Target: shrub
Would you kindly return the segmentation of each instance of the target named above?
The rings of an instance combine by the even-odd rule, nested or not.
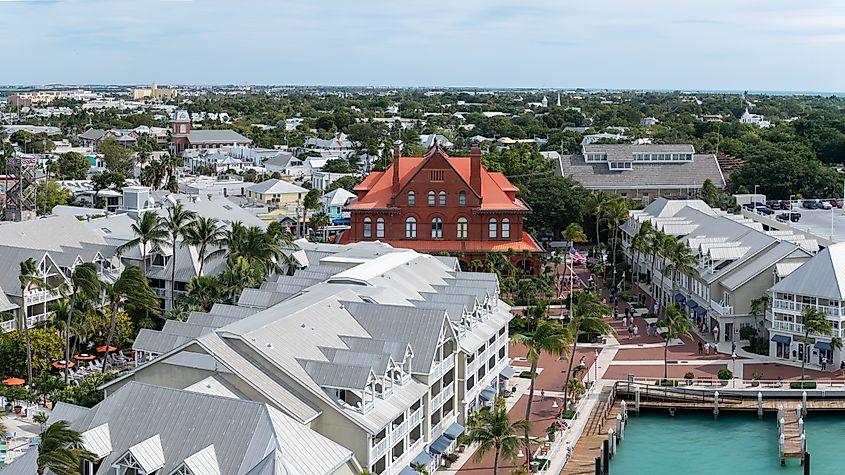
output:
[[[729,380],[733,378],[733,374],[731,370],[727,368],[723,368],[718,371],[717,375],[718,379],[723,380]]]
[[[519,373],[518,377],[526,379],[532,379],[531,371],[523,371]]]
[[[817,382],[808,381],[800,382],[802,381],[790,382],[790,389],[816,389],[817,385]]]
[[[657,385],[664,387],[674,387],[678,385],[678,382],[675,380],[666,379],[662,379],[657,382]]]
[[[566,419],[574,420],[577,419],[577,412],[570,410],[562,411],[561,418]]]
[[[684,376],[684,379],[690,380],[694,379],[694,374],[691,372],[686,372]]]
[[[750,340],[758,335],[758,332],[756,328],[749,326],[744,326],[740,328],[740,339],[745,340]]]

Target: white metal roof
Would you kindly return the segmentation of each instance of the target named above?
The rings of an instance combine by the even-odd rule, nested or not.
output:
[[[143,468],[144,472],[150,474],[162,468],[165,464],[165,460],[160,438],[157,434],[129,448],[128,451],[139,465]]]
[[[189,469],[192,475],[221,475],[220,467],[219,466],[213,444],[186,458],[184,461],[185,466]]]
[[[93,453],[97,456],[97,459],[101,459],[112,453],[112,447],[109,427],[108,423],[105,423],[81,433],[82,442],[85,449]]]

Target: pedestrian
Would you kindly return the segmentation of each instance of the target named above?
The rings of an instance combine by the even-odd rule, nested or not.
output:
[[[731,347],[732,348],[731,351],[733,353],[735,353],[736,349],[736,343],[733,341],[732,340]]]
[[[822,371],[826,371],[826,368],[828,361],[826,356],[822,356],[821,363],[821,369]]]
[[[709,355],[710,353],[710,346],[709,342],[705,342],[704,345],[705,355]]]
[[[703,345],[701,340],[699,340],[698,343],[698,354],[701,355],[703,354]]]
[[[579,365],[582,366],[586,367],[586,357],[582,355],[579,361]]]
[[[628,325],[627,330],[629,337],[629,339],[631,339],[633,335],[633,327]]]
[[[635,324],[633,327],[633,331],[635,338],[638,334],[638,325]]]
[[[845,361],[842,361],[840,365],[840,370],[845,371]]]
[[[717,326],[716,324],[713,328],[712,332],[714,337],[714,342],[718,342],[719,330],[718,324]]]
[[[545,393],[544,389],[541,389],[541,401],[544,401],[545,399]]]
[[[657,315],[659,314],[659,303],[655,302],[653,306],[654,314]]]
[[[626,314],[623,318],[623,327],[627,327],[628,318]]]

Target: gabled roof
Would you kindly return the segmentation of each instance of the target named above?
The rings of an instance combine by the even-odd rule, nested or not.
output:
[[[248,187],[247,190],[261,194],[270,194],[307,193],[308,190],[283,180],[277,179],[269,179],[259,183],[255,184]]]
[[[785,277],[770,289],[774,292],[780,292],[838,300],[845,300],[845,243],[837,243],[826,248]]]
[[[248,144],[252,142],[251,140],[232,130],[191,130],[188,136],[188,141],[192,144],[201,144],[208,143],[212,144],[217,143],[239,143]]]

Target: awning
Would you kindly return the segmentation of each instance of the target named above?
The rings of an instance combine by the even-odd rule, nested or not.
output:
[[[422,451],[413,459],[409,466],[418,463],[428,466],[433,460],[433,457],[429,453]]]
[[[435,454],[441,454],[445,453],[454,441],[450,439],[444,435],[442,435],[430,444],[429,451]]]
[[[464,432],[464,426],[458,423],[453,423],[444,431],[443,435],[449,438],[454,440]]]
[[[500,377],[504,378],[505,379],[510,379],[514,376],[515,372],[515,371],[512,366],[508,366],[500,373]]]
[[[706,314],[707,313],[707,309],[705,307],[697,306],[699,307],[695,307],[694,311],[696,315],[702,316]]]
[[[820,341],[816,341],[815,345],[815,348],[822,350],[827,351],[831,350],[831,344],[828,342]]]
[[[681,303],[685,302],[686,301],[686,297],[682,294],[681,293],[677,293],[675,296],[675,301]]]
[[[782,335],[774,335],[771,339],[771,341],[778,343],[786,344],[790,344],[791,340],[792,339],[788,336]]]
[[[691,299],[690,299],[686,301],[686,303],[687,307],[691,308],[695,308],[699,306],[697,302],[695,300]]]
[[[481,391],[480,395],[479,396],[480,399],[486,401],[491,401],[494,399],[495,395],[495,391],[493,388],[489,387]]]
[[[410,465],[405,467],[400,471],[398,475],[419,475],[419,472],[415,471]]]

